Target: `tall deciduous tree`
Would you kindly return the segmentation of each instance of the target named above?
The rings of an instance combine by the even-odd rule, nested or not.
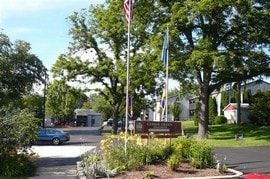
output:
[[[208,105],[210,94],[226,83],[243,81],[261,75],[269,74],[270,70],[269,66],[270,58],[266,51],[270,41],[269,34],[270,25],[269,6],[269,1],[251,0],[234,1],[228,0],[219,1],[205,0],[180,0],[160,0],[158,4],[163,7],[159,9],[163,15],[159,21],[170,25],[170,62],[170,69],[173,73],[174,78],[180,81],[182,87],[189,86],[189,91],[194,83],[199,92],[200,103],[199,118],[198,138],[203,139],[207,138],[208,130],[209,110]]]
[[[95,89],[111,106],[113,110],[113,132],[117,133],[117,122],[120,112],[124,110],[126,89],[127,39],[127,26],[123,9],[123,0],[109,0],[104,4],[95,6],[91,6],[88,10],[85,9],[80,12],[76,12],[68,18],[71,24],[70,34],[73,40],[70,49],[69,54],[65,55],[61,55],[52,69],[55,75],[62,76],[69,80],[76,80],[84,78],[89,84],[98,83],[102,84],[106,90],[97,88]],[[150,1],[139,1],[134,4],[134,16],[131,27],[130,75],[130,90],[133,94],[133,102],[137,103],[137,99],[156,92],[157,74],[160,69],[162,69],[162,64],[158,58],[151,54],[152,49],[145,45],[148,40],[153,30],[153,25],[152,21],[153,17],[152,13],[153,5]],[[85,59],[81,58],[78,54],[82,54],[85,51]],[[90,58],[90,52],[95,56]]]
[[[44,77],[46,73],[46,69],[39,58],[34,54],[30,53],[31,47],[29,43],[19,40],[15,41],[14,45],[9,39],[8,36],[0,32],[0,97],[0,107],[2,110],[4,105],[6,107],[12,103],[15,104],[20,101],[21,97],[25,94],[29,94],[32,90],[34,84],[43,82]]]
[[[65,120],[69,121],[69,120],[73,119],[74,115],[74,110],[77,108],[83,107],[82,106],[84,102],[84,98],[86,100],[85,94],[79,89],[77,89],[73,87],[68,86],[65,82],[61,80],[59,81],[55,80],[51,85],[50,84],[47,91],[46,110],[46,114],[54,119],[58,119]]]

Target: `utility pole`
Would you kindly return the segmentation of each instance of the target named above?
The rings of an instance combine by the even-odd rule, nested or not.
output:
[[[43,120],[42,127],[45,128],[45,118],[46,104],[46,100],[47,86],[47,70],[45,67],[44,73],[45,77],[44,78],[44,89],[43,96],[44,94],[43,99]]]

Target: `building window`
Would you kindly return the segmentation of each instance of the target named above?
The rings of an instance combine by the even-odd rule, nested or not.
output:
[[[190,115],[190,117],[194,117],[195,113],[195,110],[194,109],[189,111]]]

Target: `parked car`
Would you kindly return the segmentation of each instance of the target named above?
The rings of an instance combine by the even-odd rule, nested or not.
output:
[[[113,121],[114,120],[110,118],[110,119],[107,120],[107,126],[112,126]]]
[[[37,143],[50,143],[56,145],[63,144],[61,143],[66,142],[70,140],[70,136],[69,133],[63,131],[63,130],[52,128],[43,128],[39,130],[38,129],[37,138]]]
[[[106,124],[108,126],[112,126],[113,122],[113,119],[109,118],[111,119],[109,119],[103,123],[104,127]],[[123,122],[120,118],[117,122],[117,126],[120,127],[124,126],[123,125]]]

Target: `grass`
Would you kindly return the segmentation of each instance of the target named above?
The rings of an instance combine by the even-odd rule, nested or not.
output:
[[[270,126],[256,126],[247,124],[245,125],[226,124],[222,125],[210,125],[209,128],[209,132],[207,141],[211,146],[216,147],[234,147],[255,146],[269,146],[270,144],[270,136],[269,129],[270,131]],[[194,126],[194,122],[192,121],[184,121],[182,124],[185,134],[189,133],[193,133],[193,137],[197,137],[197,133],[198,127]],[[242,134],[244,139],[240,140],[236,140],[236,135],[239,135],[237,134]]]
[[[226,124],[222,125],[209,125],[209,132],[207,141],[211,146],[216,147],[235,147],[256,146],[270,146],[270,126],[256,126],[247,124],[243,125],[229,124]],[[184,130],[185,135],[191,135],[196,138],[197,137],[198,127],[194,125],[194,121],[185,121],[181,123]],[[111,130],[103,130],[102,135],[106,136],[111,134]],[[243,136],[243,140],[236,140],[236,135],[239,135],[237,134],[242,134]]]

